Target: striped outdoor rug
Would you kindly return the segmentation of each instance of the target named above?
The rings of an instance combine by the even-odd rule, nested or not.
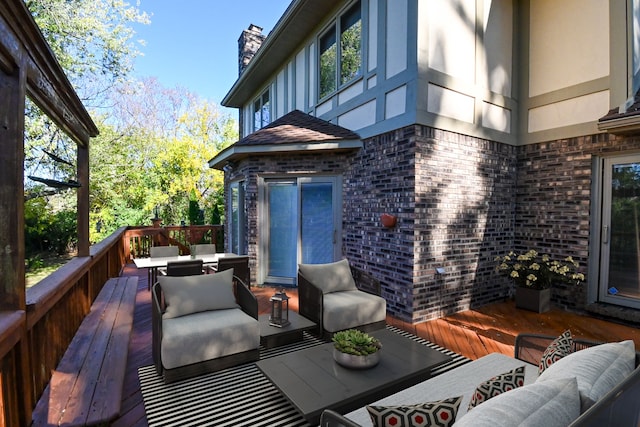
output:
[[[167,385],[163,384],[152,366],[141,367],[138,371],[147,418],[149,426],[263,426],[267,427],[280,426],[310,426],[306,421],[259,370],[253,362],[221,371]],[[451,362],[436,369],[431,373],[434,376],[466,363],[470,360],[424,339],[387,325],[388,329],[453,357]],[[260,354],[263,359],[323,344],[323,341],[305,332],[303,341],[285,346],[261,350]]]

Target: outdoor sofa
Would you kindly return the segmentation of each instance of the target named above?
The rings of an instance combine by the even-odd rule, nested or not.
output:
[[[161,276],[152,288],[152,356],[158,374],[163,376],[164,382],[168,383],[249,362],[259,359],[260,334],[257,299],[239,277],[233,275],[233,268],[213,274],[178,277]]]
[[[500,426],[523,425],[552,427],[559,425],[577,427],[594,426],[640,426],[640,412],[637,401],[640,390],[640,359],[632,340],[598,345],[592,341],[573,340],[571,353],[554,362],[539,375],[539,365],[545,350],[554,348],[560,337],[532,334],[521,334],[516,338],[515,357],[493,353],[463,365],[371,404],[377,414],[391,413],[391,411],[406,410],[413,405],[461,396],[457,413],[453,418],[455,426]],[[330,410],[323,411],[320,426],[325,427],[356,427],[373,425],[367,406],[342,416]],[[505,386],[515,377],[513,370],[524,367],[524,380],[522,386],[506,391],[480,403],[472,409],[467,408],[472,398],[481,401],[483,394],[481,385],[490,379],[499,380],[491,382],[493,389],[498,384]]]
[[[344,259],[336,262],[321,264],[298,264],[298,281],[299,313],[314,322],[318,325],[318,334],[328,340],[336,332],[356,327],[363,331],[369,331],[384,328],[386,324],[386,300],[380,296],[381,288],[380,283],[369,274],[348,264],[348,260]]]

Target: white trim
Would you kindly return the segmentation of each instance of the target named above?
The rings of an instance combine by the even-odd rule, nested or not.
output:
[[[253,145],[240,146],[232,145],[212,159],[208,163],[210,168],[222,170],[227,161],[234,156],[245,154],[265,154],[283,152],[317,151],[326,150],[346,150],[363,148],[363,144],[361,140],[345,140],[343,141],[318,143],[316,142],[304,142],[285,144]]]

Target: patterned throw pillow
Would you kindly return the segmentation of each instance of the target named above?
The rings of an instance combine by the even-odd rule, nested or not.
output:
[[[540,374],[555,362],[572,353],[573,341],[570,330],[566,330],[549,345],[543,354],[539,366],[538,373]]]
[[[417,427],[440,426],[444,427],[453,426],[462,397],[450,398],[438,401],[414,405],[398,406],[381,406],[371,405],[366,407],[372,420],[374,427]]]
[[[525,373],[525,365],[496,376],[478,385],[471,398],[468,408],[470,410],[480,404],[496,396],[524,385]]]

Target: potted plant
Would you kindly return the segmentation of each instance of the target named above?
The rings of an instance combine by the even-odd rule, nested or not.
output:
[[[499,273],[506,275],[512,279],[516,285],[516,307],[536,311],[540,313],[550,309],[551,287],[553,283],[563,282],[577,284],[584,280],[584,275],[578,272],[579,264],[569,256],[563,260],[555,260],[546,254],[539,254],[535,249],[519,254],[512,251],[507,255],[495,258],[498,264],[496,268]]]
[[[342,366],[355,369],[361,369],[373,367],[379,362],[379,354],[382,347],[380,341],[366,333],[355,329],[348,329],[350,330],[341,331],[334,333],[332,340],[334,344],[334,349],[333,356],[335,361]]]

